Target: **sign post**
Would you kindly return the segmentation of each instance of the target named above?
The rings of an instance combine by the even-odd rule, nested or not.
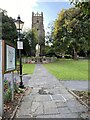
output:
[[[2,51],[3,53],[3,49],[2,45],[3,47],[2,43],[3,45],[2,40],[0,40],[0,115],[2,118],[3,114],[4,106],[3,93],[3,89],[4,85],[3,84],[4,78],[4,74],[2,72],[3,67],[2,69],[3,66],[2,65],[3,60],[3,56]]]
[[[14,99],[14,72],[11,72],[11,83],[12,95],[12,102]]]

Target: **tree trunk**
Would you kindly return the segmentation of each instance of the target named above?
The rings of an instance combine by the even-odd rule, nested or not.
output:
[[[74,48],[73,47],[74,51],[74,60],[77,60],[78,59],[76,49]]]
[[[85,57],[89,56],[87,55],[87,51],[85,51]]]

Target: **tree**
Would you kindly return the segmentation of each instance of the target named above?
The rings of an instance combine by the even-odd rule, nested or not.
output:
[[[46,56],[54,56],[55,54],[55,52],[53,46],[53,35],[54,25],[54,21],[51,21],[48,25],[47,29],[46,30],[46,37],[45,35],[46,40],[45,53]]]
[[[2,12],[2,35],[3,39],[8,41],[12,43],[15,43],[15,39],[16,40],[18,36],[16,26],[15,26],[13,18],[9,17],[6,15],[5,16]]]
[[[38,40],[37,39],[37,33],[35,29],[31,29],[31,30],[26,31],[23,33],[24,37],[23,41],[24,43],[24,50],[23,50],[26,55],[29,56],[35,56],[36,50],[35,48]]]
[[[54,35],[54,42],[53,42],[55,49],[56,50],[58,54],[64,54],[67,50],[69,47],[73,49],[74,53],[74,59],[77,59],[77,54],[80,50],[84,49],[85,51],[89,49],[88,43],[89,37],[90,36],[89,33],[90,33],[88,28],[90,27],[90,19],[83,14],[82,10],[81,10],[78,8],[71,8],[67,10],[62,10],[58,15],[58,17],[55,22]],[[87,18],[89,19],[86,19]]]
[[[90,1],[83,0],[80,2],[79,0],[75,0],[74,2],[74,0],[70,0],[70,3],[76,5],[74,6],[80,8],[81,12],[82,10],[83,16],[84,27],[85,29],[83,30],[86,30],[86,35],[85,33],[86,36],[85,37],[88,41],[88,47],[90,52],[90,47],[89,49],[90,43],[90,39],[89,41],[90,35]],[[87,26],[87,31],[86,29]],[[88,33],[89,33],[89,34],[88,35]]]
[[[85,16],[87,15],[84,15],[81,9],[76,8],[72,9],[72,8],[68,10],[68,13],[71,13],[72,10],[73,13],[70,18],[73,18],[69,20],[71,21],[68,22],[68,26],[67,27],[70,32],[70,39],[71,37],[70,45],[72,45],[74,52],[74,58],[77,59],[77,53],[81,51],[79,50],[84,50],[85,51],[89,50],[89,49],[88,43],[89,39],[90,34],[89,36],[90,28],[90,21],[88,17]]]
[[[69,0],[71,4],[72,4],[76,5],[74,6],[80,8],[83,12],[84,13],[90,16],[90,1],[88,1],[82,0],[81,2],[78,0]]]
[[[66,23],[66,10],[63,9],[58,15],[58,17],[55,22],[54,33],[53,32],[54,36],[54,40],[53,43],[55,51],[56,54],[58,55],[62,54],[60,55],[64,56],[66,49],[68,45],[68,36],[67,38],[68,34]]]
[[[47,46],[48,45],[52,45],[53,41],[53,35],[54,25],[54,21],[51,21],[48,25],[47,29],[46,30],[46,37],[45,35],[46,41]]]

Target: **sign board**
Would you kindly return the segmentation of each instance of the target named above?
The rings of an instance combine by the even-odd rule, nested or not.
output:
[[[16,50],[14,46],[13,48],[13,46],[9,44],[4,41],[4,48],[5,46],[4,51],[4,58],[5,56],[4,61],[5,59],[4,64],[5,67],[4,68],[4,73],[13,71],[14,69],[15,71],[16,65]]]
[[[6,71],[10,71],[15,69],[15,48],[8,45],[6,45]]]
[[[17,41],[17,49],[23,49],[23,41]]]
[[[2,64],[2,71],[4,75],[4,73],[11,72],[11,71],[14,71],[16,69],[16,50],[15,47],[13,47],[11,44],[8,43],[3,40],[1,40],[2,41],[2,56],[0,55],[0,57],[2,57],[2,61],[1,64]],[[1,48],[0,48],[1,49]],[[0,51],[1,51],[1,50]],[[1,54],[1,53],[0,53]],[[1,59],[1,58],[0,59]],[[1,61],[1,60],[0,60]],[[1,65],[0,65],[1,66]]]

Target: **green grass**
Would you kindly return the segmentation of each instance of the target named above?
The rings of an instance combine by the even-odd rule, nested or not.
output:
[[[68,59],[70,60],[65,59],[61,59],[53,63],[46,64],[44,65],[48,70],[48,71],[58,78],[58,79],[63,80],[88,80],[88,60],[74,60]]]
[[[22,68],[23,72],[23,73],[30,74],[32,74],[34,72],[35,64],[23,64],[23,70]]]

